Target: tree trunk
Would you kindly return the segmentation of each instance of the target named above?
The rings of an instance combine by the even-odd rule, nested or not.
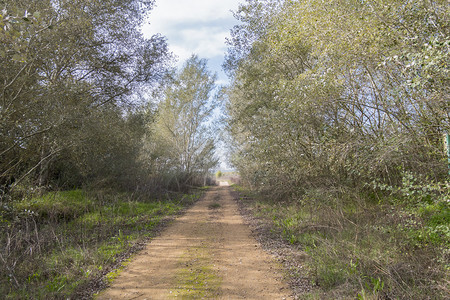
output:
[[[41,159],[39,175],[38,182],[39,187],[42,187],[46,185],[48,181],[49,170],[49,166],[51,157],[49,156],[50,152],[47,148],[47,139],[45,135],[44,134],[43,141],[41,151]]]

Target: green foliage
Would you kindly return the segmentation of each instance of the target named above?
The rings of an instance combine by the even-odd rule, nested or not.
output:
[[[219,169],[215,174],[216,178],[219,178],[223,176],[223,174]]]
[[[29,184],[42,187],[55,186],[66,188],[80,187],[86,183],[120,183],[125,186],[139,179],[142,171],[136,163],[143,131],[135,121],[139,116],[139,112],[129,104],[144,90],[152,90],[165,74],[170,57],[165,39],[157,35],[145,40],[139,30],[145,16],[145,9],[151,9],[152,1],[129,0],[121,1],[108,0],[101,3],[97,1],[60,2],[27,0],[13,1],[2,1],[0,17],[0,64],[2,71],[0,77],[0,180],[1,196],[25,181]]]
[[[445,62],[448,55],[448,6],[444,1],[428,2],[419,0],[410,2],[392,1],[388,4],[384,1],[271,1],[250,1],[241,5],[235,16],[244,23],[232,30],[227,67],[233,82],[227,91],[228,99],[229,129],[232,137],[233,161],[246,185],[278,197],[299,197],[306,188],[319,186],[360,186],[375,179],[393,186],[401,185],[402,171],[409,170],[439,180],[445,179],[448,171],[444,162],[445,154],[442,150],[442,133],[449,130],[448,108],[444,100],[448,91],[448,66]]]
[[[379,298],[380,294],[383,290],[384,286],[384,282],[379,278],[371,278],[371,284],[367,283],[366,284],[366,288],[362,289],[361,293],[358,293],[357,298],[359,300],[372,299],[372,298],[376,299]]]
[[[415,246],[422,247],[431,244],[438,246],[450,247],[450,205],[448,200],[450,196],[449,182],[433,182],[419,177],[409,172],[405,172],[402,178],[402,185],[398,187],[373,182],[373,188],[389,192],[392,203],[404,205],[404,212],[400,213],[401,218],[406,218],[407,222],[398,226],[399,230],[404,231]]]

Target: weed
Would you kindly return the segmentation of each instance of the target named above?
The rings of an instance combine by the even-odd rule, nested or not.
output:
[[[101,275],[102,271],[109,268],[137,242],[152,234],[152,230],[158,225],[165,216],[173,215],[200,197],[201,191],[191,194],[174,194],[161,201],[149,198],[144,195],[132,195],[114,192],[73,190],[69,191],[49,193],[40,197],[34,197],[13,202],[6,212],[0,211],[0,260],[4,268],[0,268],[0,292],[6,299],[29,298],[76,298],[76,292],[79,286]],[[117,272],[112,271],[106,278],[111,280]]]
[[[217,209],[221,207],[222,206],[218,203],[216,202],[211,204],[207,207],[210,209]]]
[[[124,269],[131,261],[131,258],[128,258],[126,261],[122,262],[118,268],[114,269],[106,274],[105,276],[108,282],[110,283],[114,281],[120,274]]]
[[[179,262],[186,267],[180,269],[176,275],[176,284],[177,288],[171,291],[171,297],[180,297],[183,299],[209,299],[217,297],[220,291],[219,290],[221,280],[211,264],[211,256],[206,247],[203,246],[191,248]]]
[[[404,201],[400,201],[389,194],[369,195],[344,189],[333,191],[318,189],[306,191],[302,197],[294,201],[276,201],[259,196],[243,197],[241,203],[252,207],[255,216],[273,224],[275,232],[281,232],[285,240],[306,252],[309,257],[304,266],[312,282],[316,283],[320,289],[320,297],[311,293],[310,298],[377,299],[381,298],[404,299],[444,298],[448,291],[446,285],[448,279],[450,229],[449,201],[445,200],[449,193],[444,188],[445,184],[432,184],[420,190],[418,181],[408,177],[399,193],[406,193],[415,198]],[[242,194],[250,194],[242,187],[238,187]]]

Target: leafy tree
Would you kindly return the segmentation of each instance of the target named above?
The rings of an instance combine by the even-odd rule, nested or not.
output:
[[[152,8],[153,1],[127,0],[115,1],[64,1],[47,1],[21,0],[17,1],[2,1],[4,8],[0,17],[0,64],[3,71],[0,75],[1,100],[0,105],[0,186],[12,181],[16,184],[28,177],[40,185],[48,184],[48,176],[52,163],[61,160],[63,154],[73,158],[82,152],[84,156],[94,157],[121,135],[112,131],[109,136],[114,139],[85,139],[87,131],[93,133],[114,123],[126,123],[124,110],[138,90],[152,88],[164,75],[170,57],[164,37],[156,35],[149,39],[143,39],[140,29],[147,11]],[[100,150],[96,154],[84,152],[87,148]],[[72,163],[82,168],[84,158]],[[92,142],[97,143],[97,148],[90,147]]]
[[[365,183],[376,178],[399,184],[402,170],[408,170],[439,178],[446,176],[446,167],[443,162],[442,133],[449,130],[447,97],[448,91],[448,21],[448,7],[444,1],[411,1],[406,5],[400,1],[280,1],[274,6],[273,1],[248,1],[240,7],[236,15],[243,23],[233,29],[228,59],[225,65],[233,81],[228,91],[229,128],[235,143],[234,161],[247,183],[255,187],[269,190],[279,196],[289,193],[300,193],[309,186]]]
[[[212,122],[213,112],[218,103],[213,97],[212,93],[215,87],[216,76],[208,72],[206,60],[200,59],[195,55],[186,61],[179,73],[175,74],[173,83],[167,87],[163,100],[159,103],[155,122],[150,125],[149,141],[147,141],[146,155],[150,158],[152,166],[156,169],[156,173],[171,174],[172,179],[176,182],[177,189],[194,183],[208,174],[210,170],[216,166],[218,161],[214,154],[217,133]]]
[[[312,257],[319,257],[310,269],[324,269],[323,282],[331,278],[338,279],[330,285],[334,293],[343,286],[350,292],[348,297],[353,297],[362,286],[371,286],[370,279],[376,271],[370,271],[370,265],[376,265],[378,269],[393,270],[397,263],[392,260],[380,261],[365,254],[373,250],[371,241],[366,253],[359,237],[363,230],[372,242],[378,236],[381,242],[393,236],[398,228],[408,228],[394,239],[399,247],[397,257],[408,265],[404,272],[381,274],[377,281],[385,285],[383,293],[374,292],[379,297],[401,298],[440,297],[448,293],[445,283],[445,259],[440,258],[448,247],[440,241],[434,245],[423,237],[427,231],[437,232],[442,229],[429,229],[427,218],[434,220],[447,213],[448,181],[447,161],[442,146],[443,133],[449,131],[448,66],[449,7],[447,1],[395,1],[299,0],[295,1],[280,1],[275,11],[269,1],[246,1],[236,14],[243,23],[233,29],[226,67],[233,83],[228,88],[228,128],[232,138],[233,164],[239,170],[242,182],[267,198],[265,204],[277,211],[275,219],[282,215],[277,209],[289,206],[284,214],[289,226],[273,222],[283,229],[292,227],[285,239],[319,250],[310,252]],[[362,261],[353,284],[348,274],[341,276],[329,271],[338,262],[346,261],[342,252],[351,244],[346,266],[357,260]],[[417,274],[414,280],[404,281],[423,258],[423,252],[429,253],[427,265],[435,264],[435,273]],[[418,243],[408,244],[414,230],[422,240]],[[312,229],[317,220],[332,230]],[[449,227],[435,222],[443,229],[437,236],[444,236]],[[427,210],[427,216],[421,214],[425,207],[438,207],[435,211]],[[319,238],[310,244],[314,231]],[[373,232],[365,228],[377,228]]]

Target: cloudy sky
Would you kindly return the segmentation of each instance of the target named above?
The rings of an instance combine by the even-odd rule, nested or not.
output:
[[[236,11],[239,3],[244,0],[156,0],[156,6],[152,11],[149,19],[149,23],[143,27],[143,32],[148,37],[156,33],[160,33],[168,39],[169,46],[172,52],[178,57],[179,61],[178,66],[181,66],[183,62],[193,54],[198,54],[200,58],[204,58],[208,59],[208,65],[211,70],[217,73],[219,77],[218,84],[225,84],[227,79],[221,68],[226,50],[225,39],[229,34],[230,30],[237,22],[230,11]]]

